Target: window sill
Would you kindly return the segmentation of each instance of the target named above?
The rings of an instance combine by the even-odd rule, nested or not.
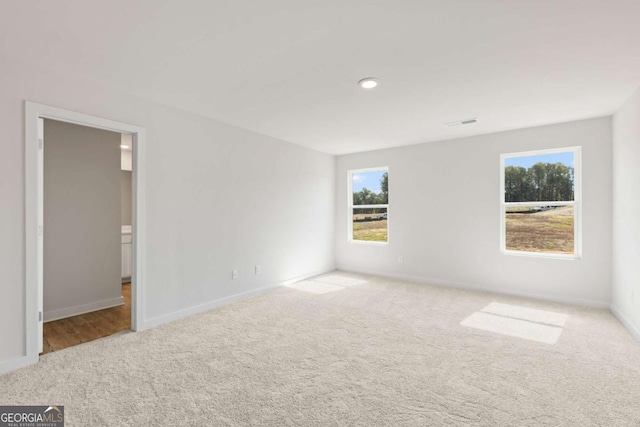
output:
[[[390,243],[386,242],[376,241],[372,241],[348,240],[349,243],[358,245],[362,245],[381,246],[386,246]]]
[[[580,260],[582,256],[574,254],[573,255],[565,254],[557,254],[534,252],[503,250],[500,251],[504,255],[518,256],[522,257],[541,258],[551,259],[566,260]]]

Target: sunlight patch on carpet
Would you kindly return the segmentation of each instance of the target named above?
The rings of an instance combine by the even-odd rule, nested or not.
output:
[[[344,289],[344,287],[316,281],[314,280],[306,280],[298,282],[289,285],[285,285],[285,287],[302,291],[315,294],[325,294],[331,292],[338,291]]]
[[[286,287],[314,294],[324,294],[345,289],[347,287],[368,283],[366,280],[358,279],[342,276],[338,274],[329,274],[327,275],[320,276],[298,282],[284,286]]]
[[[363,284],[368,282],[366,280],[358,279],[347,277],[335,274],[328,275],[317,277],[312,280],[316,281],[332,284],[340,286],[345,286],[345,287],[358,285]]]
[[[569,315],[563,313],[559,313],[536,309],[519,306],[500,303],[496,302],[493,302],[481,310],[484,313],[494,314],[506,317],[529,321],[549,325],[563,327]]]
[[[549,344],[555,344],[560,336],[568,316],[567,314],[559,313],[494,302],[463,320],[460,325],[518,338]]]

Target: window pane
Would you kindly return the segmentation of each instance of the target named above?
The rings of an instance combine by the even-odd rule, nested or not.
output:
[[[353,240],[366,241],[371,241],[388,242],[388,229],[387,208],[364,209],[360,208],[353,208]]]
[[[352,175],[353,205],[388,204],[388,171],[385,169],[378,169],[380,170],[354,172]]]
[[[574,205],[564,205],[562,206],[507,206],[505,214],[506,234],[506,250],[560,254],[574,254]]]
[[[568,152],[505,158],[505,202],[561,201],[574,201],[574,151]]]

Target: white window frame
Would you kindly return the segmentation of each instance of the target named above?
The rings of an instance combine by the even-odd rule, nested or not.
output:
[[[353,174],[384,170],[389,174],[389,166],[381,166],[379,167],[375,167],[359,169],[349,170],[347,172],[348,189],[347,193],[348,201],[347,205],[348,209],[347,215],[348,233],[347,238],[349,243],[358,244],[384,246],[389,244],[390,238],[389,208],[389,204],[361,205],[353,205]],[[353,212],[354,208],[360,208],[364,209],[369,208],[386,208],[387,212],[387,242],[358,240],[353,239]]]
[[[500,235],[501,253],[507,255],[527,256],[535,257],[574,260],[581,259],[582,255],[582,205],[581,201],[582,193],[582,159],[580,146],[567,147],[554,149],[549,149],[503,154],[500,155]],[[518,202],[505,202],[505,165],[506,159],[517,157],[525,157],[539,155],[563,153],[572,152],[574,156],[574,201],[566,201]],[[520,251],[510,250],[506,250],[506,206],[567,206],[574,206],[574,254],[559,254],[539,252]]]

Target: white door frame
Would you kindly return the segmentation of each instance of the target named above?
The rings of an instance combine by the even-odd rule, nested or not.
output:
[[[25,197],[26,201],[25,226],[26,243],[25,247],[26,289],[25,299],[26,327],[26,356],[29,363],[36,363],[38,359],[39,332],[43,314],[39,313],[43,275],[43,240],[39,234],[43,223],[43,165],[40,150],[38,122],[40,118],[49,119],[121,133],[131,133],[133,142],[132,149],[132,213],[133,261],[131,303],[132,308],[131,327],[135,332],[144,329],[144,294],[145,226],[146,221],[145,202],[145,128],[37,103],[25,101]]]

